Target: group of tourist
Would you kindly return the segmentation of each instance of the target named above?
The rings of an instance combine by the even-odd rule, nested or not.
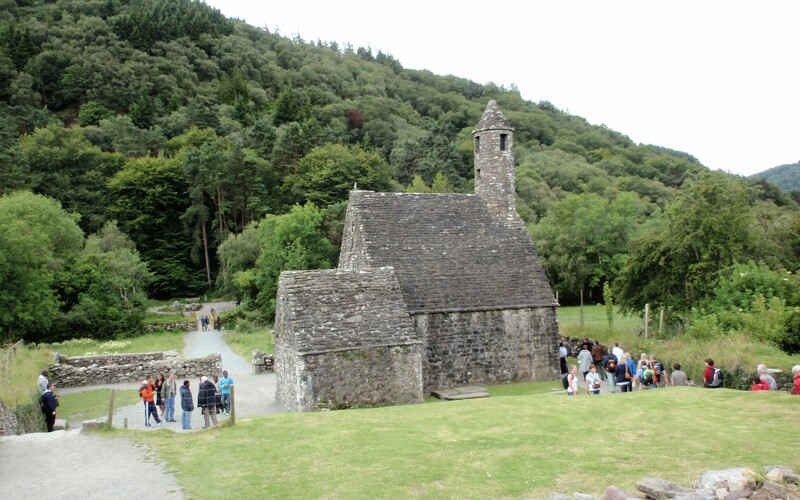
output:
[[[142,383],[139,392],[144,405],[145,419],[145,428],[153,427],[149,420],[152,415],[156,425],[160,425],[164,422],[176,422],[174,416],[176,396],[179,395],[182,414],[182,429],[187,430],[194,429],[191,425],[191,415],[195,407],[188,379],[183,381],[179,392],[172,371],[166,378],[160,373],[154,382],[151,374]],[[196,407],[201,409],[204,419],[204,428],[218,425],[217,413],[231,413],[231,389],[234,383],[227,371],[223,371],[223,379],[213,376],[213,383],[207,376],[201,376],[199,380],[199,387]],[[161,419],[157,410],[161,411]]]
[[[609,352],[597,341],[591,341],[585,338],[577,355],[578,365],[567,366],[567,357],[571,355],[569,344],[562,339],[559,349],[563,385],[569,395],[578,395],[583,385],[588,394],[599,394],[604,380],[608,383],[611,392],[628,392],[634,390],[644,390],[670,386],[688,386],[688,378],[678,362],[672,365],[673,371],[669,375],[661,362],[653,355],[642,354],[636,362],[629,352],[624,352],[617,342]],[[721,388],[723,384],[723,371],[715,365],[712,358],[706,358],[703,379],[703,388]],[[776,381],[769,373],[765,365],[759,363],[756,374],[752,378],[752,390],[777,390]],[[794,383],[792,393],[800,395],[800,364],[792,368]]]
[[[211,316],[202,315],[200,317],[201,331],[220,330],[222,326],[222,319],[218,316],[214,317],[213,315]]]

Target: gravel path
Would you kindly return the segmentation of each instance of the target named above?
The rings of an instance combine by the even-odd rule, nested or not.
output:
[[[77,430],[36,433],[19,436],[0,437],[0,498],[26,499],[31,498],[132,498],[145,495],[167,498],[184,498],[173,475],[166,472],[163,464],[148,450],[125,439],[83,433]],[[274,374],[254,374],[251,363],[234,353],[224,341],[224,333],[220,331],[186,333],[183,357],[204,357],[212,353],[221,353],[223,367],[234,378],[236,418],[269,415],[288,411],[275,402],[276,378]],[[176,406],[176,421],[148,429],[144,428],[144,409],[141,403],[116,409],[113,423],[115,427],[122,427],[127,419],[128,428],[149,432],[203,432],[199,429],[183,431],[180,425],[181,412],[179,402]],[[61,395],[103,388],[112,388],[121,390],[138,388],[138,384],[108,384],[56,390]],[[206,305],[198,314],[209,314],[212,306],[218,313],[235,307],[235,303],[215,303]],[[191,423],[197,428],[203,427],[203,419],[200,411],[194,410]],[[193,396],[196,402],[199,379],[190,379]],[[227,419],[228,415],[220,415],[219,421]]]

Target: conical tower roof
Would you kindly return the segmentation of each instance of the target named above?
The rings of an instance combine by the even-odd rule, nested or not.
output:
[[[507,121],[494,100],[490,100],[478,123],[472,133],[474,133],[486,130],[508,130],[513,131],[514,129]]]

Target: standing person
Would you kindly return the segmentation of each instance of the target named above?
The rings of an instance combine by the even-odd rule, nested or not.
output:
[[[161,417],[164,417],[165,409],[163,389],[164,383],[164,377],[162,373],[158,373],[155,383],[156,395],[156,405],[160,411]]]
[[[222,325],[222,320],[220,316],[215,317],[215,321],[214,325],[216,330],[221,331]]]
[[[681,370],[681,365],[678,363],[673,363],[673,373],[671,374],[670,381],[671,386],[688,386],[688,379],[686,373]]]
[[[223,409],[226,413],[230,414],[230,406],[231,388],[234,384],[234,380],[229,376],[228,371],[224,370],[223,373],[223,378],[219,380],[219,386],[221,393]]]
[[[182,429],[187,430],[194,429],[191,425],[191,414],[194,408],[192,396],[190,388],[190,381],[188,380],[184,380],[183,384],[180,388],[180,392],[182,415]]]
[[[664,387],[666,384],[666,374],[663,366],[657,359],[655,355],[651,355],[649,365],[654,373],[654,387]]]
[[[40,394],[44,394],[47,390],[49,382],[49,374],[47,370],[42,370],[42,371],[37,380],[37,384]]]
[[[202,409],[205,424],[203,428],[208,428],[212,421],[215,428],[218,424],[216,413],[216,407],[215,396],[216,390],[214,384],[205,376],[200,377],[200,385],[198,392],[197,407]]]
[[[605,350],[599,343],[599,341],[595,340],[591,349],[593,361],[599,372],[602,379],[603,376],[601,369],[602,361],[605,354]]]
[[[48,432],[52,432],[56,418],[56,409],[59,405],[58,398],[53,392],[54,386],[53,382],[48,382],[44,392],[41,397],[40,405],[46,422]]]
[[[585,380],[586,385],[588,393],[596,395],[600,394],[601,384],[602,380],[597,370],[597,368],[593,363],[590,367],[590,371],[588,375],[586,375]]]
[[[619,346],[618,342],[615,342],[611,352],[617,357],[618,362],[622,362],[621,361],[625,354],[623,350]]]
[[[567,349],[563,340],[559,344],[559,353],[560,367],[560,371],[562,375],[568,373],[567,364],[567,357],[568,353]]]
[[[793,384],[793,388],[791,394],[796,395],[800,395],[800,365],[796,365],[792,367]]]
[[[175,411],[175,400],[177,392],[177,384],[174,378],[174,373],[170,371],[163,387],[164,392],[165,414],[165,421],[170,422],[176,422],[174,417]]]
[[[616,365],[615,370],[615,384],[617,388],[621,393],[630,392],[630,381],[631,377],[625,357],[623,356]]]
[[[573,365],[569,367],[569,372],[567,376],[567,391],[568,395],[578,395],[577,374],[577,366]]]
[[[777,385],[775,379],[769,374],[765,365],[760,363],[757,367],[757,373],[760,379],[768,385],[769,389],[774,391],[777,390]]]
[[[630,391],[633,391],[636,387],[636,379],[637,367],[635,362],[632,358],[631,354],[626,352],[624,355],[628,371],[630,375]]]
[[[603,357],[602,364],[611,392],[614,393],[616,386],[615,377],[618,360],[616,356],[612,353],[608,353]]]
[[[206,315],[201,315],[199,320],[200,320],[201,327],[201,331],[206,331],[207,329],[207,320],[205,316]]]
[[[638,364],[635,377],[637,381],[637,386],[638,390],[647,389],[646,385],[644,379],[644,373],[648,368],[648,364],[646,360],[639,360]]]
[[[144,403],[145,409],[145,427],[151,427],[150,420],[150,416],[153,415],[156,425],[160,425],[163,422],[159,419],[154,400],[156,390],[152,375],[149,375],[144,382],[142,387],[140,390],[140,394]]]
[[[592,357],[588,349],[589,346],[587,344],[583,344],[581,350],[578,355],[577,358],[579,365],[579,369],[585,379],[590,370],[590,366],[592,365]]]

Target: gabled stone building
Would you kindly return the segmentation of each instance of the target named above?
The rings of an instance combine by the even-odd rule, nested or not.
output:
[[[494,101],[490,101],[473,133],[475,154],[475,194],[378,193],[369,191],[351,191],[338,269],[323,280],[305,279],[301,290],[296,285],[300,276],[314,277],[320,271],[282,273],[276,314],[276,371],[278,372],[278,400],[293,410],[421,400],[421,392],[467,384],[554,379],[558,372],[557,303],[522,219],[515,210],[513,131]],[[314,395],[322,386],[353,386],[348,368],[338,364],[339,372],[325,371],[325,376],[307,363],[308,352],[323,353],[303,346],[326,345],[326,353],[356,351],[370,345],[416,353],[418,348],[421,367],[415,366],[417,354],[396,355],[392,367],[384,366],[379,371],[421,373],[420,399],[408,398],[409,392],[382,381],[378,385],[383,389],[367,391],[363,382],[361,388],[346,391],[350,400],[334,400]],[[396,315],[392,326],[358,313],[358,320],[345,311],[332,308],[315,312],[315,322],[301,322],[302,307],[319,307],[297,297],[312,296],[329,287],[339,290],[341,304],[353,304],[359,310],[375,306],[380,310],[383,297],[376,289],[371,296],[345,284],[357,278],[369,283],[378,268],[399,294],[387,302]],[[411,325],[403,331],[402,342],[387,342],[385,328]],[[396,362],[401,357],[408,366],[399,369]],[[363,371],[363,366],[354,367],[352,373]]]

